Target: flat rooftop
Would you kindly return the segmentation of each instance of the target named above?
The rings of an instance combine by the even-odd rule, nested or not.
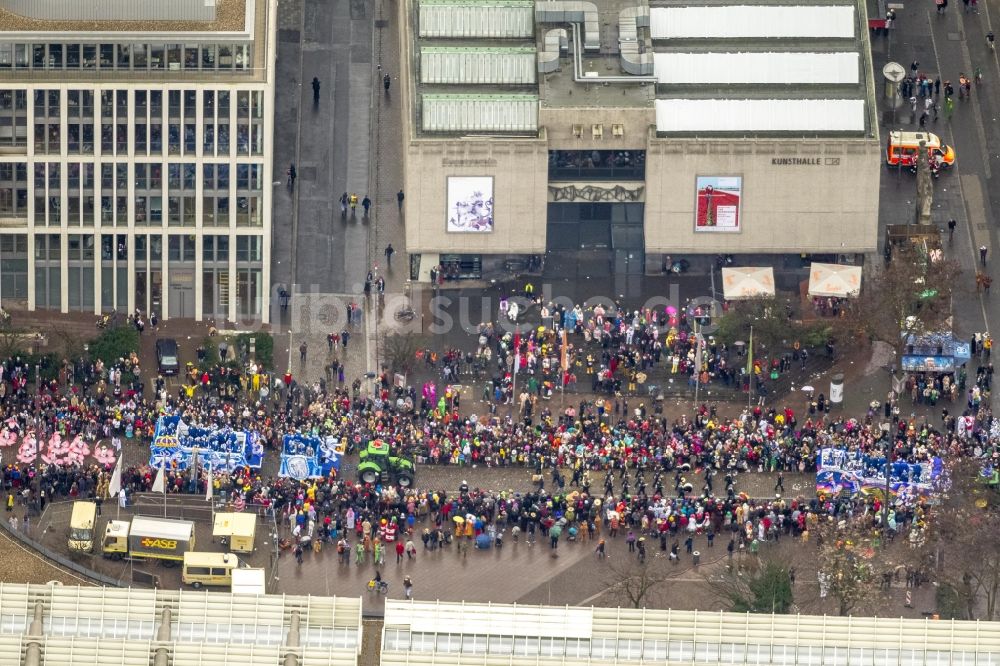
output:
[[[17,13],[9,8],[16,3],[9,0],[4,0],[0,5],[0,32],[108,32],[149,33],[166,32],[238,32],[246,30],[247,5],[255,0],[215,0],[215,20],[161,20],[145,18],[84,20],[80,19],[36,18]],[[165,0],[159,7],[170,6],[169,0]],[[139,17],[143,12],[137,11],[131,14]],[[49,16],[54,13],[50,9]]]

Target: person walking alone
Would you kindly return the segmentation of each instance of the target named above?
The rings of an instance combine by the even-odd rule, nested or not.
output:
[[[397,204],[399,212],[403,211],[402,210],[403,202],[405,197],[404,192],[401,188],[397,193],[396,197],[397,199]]]
[[[364,210],[364,217],[368,218],[372,202],[367,193],[362,200],[361,204]]]
[[[982,245],[979,249],[979,254],[981,263],[984,267],[986,265],[988,249],[986,245]]]
[[[297,176],[296,169],[294,163],[290,163],[290,164],[286,172],[287,178],[287,185],[290,192],[294,187],[295,180]]]
[[[394,249],[390,243],[386,247],[384,251],[387,263],[387,266],[391,268],[391,260],[394,253]]]
[[[318,78],[314,77],[311,84],[312,86],[314,107],[319,106],[320,96],[320,92],[321,84]]]

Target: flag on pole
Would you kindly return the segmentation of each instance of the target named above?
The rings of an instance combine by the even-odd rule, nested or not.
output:
[[[152,492],[160,492],[165,494],[166,490],[165,475],[165,458],[161,460],[161,465],[158,471],[152,487]]]
[[[109,482],[108,491],[108,497],[116,497],[122,489],[121,478],[121,456],[119,456]]]
[[[746,372],[749,376],[753,371],[753,331],[751,327],[750,336],[748,354],[748,359]]]
[[[206,501],[211,501],[213,496],[213,485],[212,470],[211,466],[206,465],[207,471],[206,495],[205,497]]]
[[[516,375],[519,369],[521,356],[519,350],[515,354],[513,366],[513,374]]]
[[[702,368],[703,360],[702,356],[704,343],[702,334],[697,329],[697,324],[696,329],[695,340],[696,344],[695,357],[695,376],[697,381],[700,376]]]
[[[569,370],[568,347],[567,334],[565,327],[561,331],[561,356],[560,363],[563,371],[566,372]]]

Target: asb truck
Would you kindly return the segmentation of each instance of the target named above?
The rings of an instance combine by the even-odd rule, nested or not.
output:
[[[185,553],[195,549],[195,532],[194,523],[190,521],[144,517],[134,517],[131,521],[119,520],[109,521],[104,534],[103,547],[104,555],[113,559],[132,558],[144,558],[183,562]]]

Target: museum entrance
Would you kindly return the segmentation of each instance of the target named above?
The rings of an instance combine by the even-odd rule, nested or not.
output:
[[[640,202],[553,202],[548,204],[546,275],[572,280],[613,278],[620,292],[632,282],[629,277],[641,278],[644,273],[644,204]]]

